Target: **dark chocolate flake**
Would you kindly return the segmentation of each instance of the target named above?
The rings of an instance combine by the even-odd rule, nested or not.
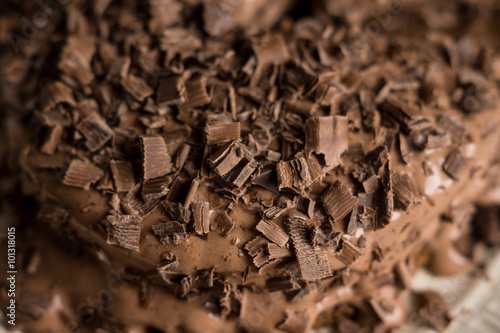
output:
[[[208,164],[212,167],[216,174],[222,177],[226,176],[232,170],[244,159],[248,160],[248,161],[252,160],[251,154],[248,151],[245,146],[238,141],[234,141],[228,143],[223,146],[214,154],[207,160]]]
[[[377,230],[385,227],[391,221],[394,207],[394,196],[393,191],[392,172],[390,169],[390,164],[387,162],[384,168],[384,172],[381,179],[381,187],[377,193],[378,203],[378,207],[376,216],[372,225],[368,226],[370,229]]]
[[[284,248],[273,243],[268,243],[267,246],[267,251],[271,260],[274,259],[287,257],[291,257],[292,256],[292,252],[288,248]]]
[[[275,243],[282,247],[284,247],[288,241],[289,237],[281,228],[274,223],[270,221],[265,221],[263,220],[258,223],[256,228],[270,240]]]
[[[458,146],[462,144],[465,133],[465,127],[457,120],[451,117],[446,115],[441,115],[438,119],[437,125],[443,130],[448,133],[451,139],[452,143]]]
[[[85,144],[90,151],[94,152],[103,147],[105,143],[112,138],[113,134],[113,130],[107,125],[105,121],[101,116],[94,112],[85,118],[76,126],[77,130],[82,133],[86,140]]]
[[[160,178],[149,179],[144,182],[142,188],[142,196],[145,202],[148,202],[152,200],[156,200],[161,198],[167,195],[169,191],[168,187],[172,182],[171,176],[158,177]]]
[[[133,75],[129,75],[129,76],[121,80],[121,85],[123,86],[124,90],[128,92],[133,98],[142,103],[147,97],[152,96],[154,92],[148,84],[142,79],[138,77]]]
[[[127,192],[133,189],[135,185],[134,174],[132,166],[129,162],[118,160],[111,160],[110,165],[114,181],[116,192]]]
[[[464,157],[458,148],[454,148],[450,154],[448,156],[443,166],[444,171],[452,178],[455,180],[458,180],[463,171],[463,170],[465,166],[465,159]]]
[[[69,167],[64,176],[63,182],[65,185],[82,188],[89,191],[90,184],[97,182],[101,178],[103,173],[101,169],[91,164],[76,159],[71,162]]]
[[[362,253],[361,249],[348,240],[349,239],[344,238],[342,244],[342,248],[338,254],[336,258],[346,265],[348,266],[357,260],[362,254]]]
[[[214,213],[214,217],[216,227],[220,230],[222,235],[226,236],[232,231],[235,226],[234,222],[225,211],[218,211]]]
[[[305,219],[298,217],[290,217],[288,220],[288,226],[290,237],[291,237],[300,268],[302,278],[307,281],[315,281],[332,276],[327,254],[325,250],[320,248],[314,248],[310,241],[310,228],[312,227]]]
[[[57,148],[61,141],[62,136],[64,129],[61,125],[57,125],[56,126],[51,128],[49,132],[48,136],[41,149],[42,152],[48,155],[52,155],[56,152]]]
[[[168,77],[161,79],[157,90],[156,97],[157,104],[162,104],[166,105],[179,104],[183,103],[185,100],[185,87],[183,78],[179,75],[173,75]]]
[[[285,188],[291,189],[295,189],[301,194],[305,189],[307,187],[311,185],[311,176],[309,172],[309,167],[305,158],[304,157],[300,157],[290,161],[282,162],[284,161],[279,162],[276,167],[278,179],[278,189],[281,190]]]
[[[238,175],[236,176],[232,182],[233,185],[239,188],[241,188],[250,177],[255,171],[259,165],[260,164],[256,161],[252,159],[240,170]]]
[[[258,62],[260,66],[273,63],[276,64],[284,62],[289,59],[289,55],[288,50],[284,41],[283,36],[276,34],[271,36],[267,36],[259,40],[253,40],[252,47],[256,56]]]
[[[106,218],[107,226],[107,235],[108,233],[107,243],[113,245],[118,245],[127,249],[139,251],[139,243],[141,230],[139,225],[142,220],[141,216],[135,215],[110,215]]]
[[[283,196],[280,196],[276,201],[275,205],[273,205],[263,210],[263,216],[269,219],[274,219],[279,217],[294,206],[294,203],[289,199]]]
[[[323,194],[322,199],[323,205],[325,209],[335,222],[337,222],[341,220],[351,212],[358,203],[359,200],[350,193],[349,189],[338,180],[333,184],[332,184],[328,190]]]
[[[176,221],[166,221],[168,222],[161,223],[153,226],[153,231],[155,235],[159,237],[160,241],[164,244],[170,244],[177,245],[183,242],[187,237],[185,226]]]
[[[195,201],[191,203],[191,207],[193,214],[195,232],[200,235],[206,234],[210,231],[209,218],[209,203],[201,201]]]
[[[330,169],[338,165],[341,161],[340,156],[348,147],[348,140],[347,136],[348,130],[348,118],[341,116],[330,116],[328,117],[316,117],[308,118],[305,124],[304,130],[306,135],[305,150],[306,154],[309,155],[312,153],[323,154],[326,166]]]
[[[433,124],[421,115],[421,111],[418,106],[407,103],[394,95],[390,95],[384,102],[382,108],[384,111],[391,115],[397,120],[399,121],[405,131],[405,133],[409,133],[413,130],[420,130],[428,128]]]
[[[394,204],[395,207],[404,211],[408,211],[411,206],[420,202],[420,197],[417,185],[414,179],[407,174],[397,173],[393,173],[393,182]]]
[[[144,179],[147,180],[162,177],[169,173],[172,169],[172,165],[170,156],[167,150],[166,144],[163,138],[158,135],[151,136],[141,136],[144,173]]]
[[[175,254],[168,252],[169,253],[165,253],[162,257],[162,261],[157,265],[157,270],[160,272],[168,272],[175,268],[179,266],[179,262],[177,257]]]
[[[439,331],[442,332],[447,328],[450,323],[452,318],[450,317],[448,306],[442,296],[435,292],[428,291],[428,292],[415,293],[418,308],[419,310],[418,314],[424,319],[429,326],[434,328]]]
[[[245,248],[247,251],[252,257],[256,255],[262,250],[266,247],[269,242],[263,237],[259,235],[250,241],[246,243]]]
[[[236,123],[225,123],[221,124],[209,125],[205,127],[205,131],[206,141],[208,145],[220,143],[240,139],[240,123],[238,122]]]
[[[375,193],[378,189],[379,188],[379,184],[378,179],[376,175],[373,175],[368,178],[362,183],[364,189],[367,194],[371,194]]]
[[[185,102],[178,106],[182,109],[187,109],[194,108],[210,103],[211,99],[207,92],[206,87],[207,79],[201,75],[196,77],[192,78],[185,82],[186,92],[187,98]]]

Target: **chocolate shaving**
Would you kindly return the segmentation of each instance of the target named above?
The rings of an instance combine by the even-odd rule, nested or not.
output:
[[[142,221],[142,217],[135,215],[110,215],[106,217],[107,235],[108,233],[107,243],[113,245],[118,245],[130,250],[139,251],[139,245],[141,230],[139,225]]]
[[[273,243],[268,243],[267,246],[267,252],[269,253],[269,257],[271,260],[274,259],[280,258],[291,257],[292,256],[292,252],[288,248],[284,248]]]
[[[68,104],[72,106],[76,106],[76,102],[73,95],[72,89],[60,81],[56,81],[47,85],[43,92],[41,96],[41,104],[44,112],[55,108],[59,103],[64,103]]]
[[[451,139],[448,133],[445,133],[434,131],[427,135],[425,142],[425,148],[428,149],[434,149],[438,148],[447,147],[451,145]]]
[[[117,83],[124,79],[128,76],[131,63],[130,57],[123,56],[123,57],[114,58],[111,62],[106,79],[114,82]]]
[[[371,226],[372,230],[377,230],[383,228],[390,223],[392,217],[394,205],[393,185],[392,180],[392,172],[389,163],[386,163],[381,181],[381,187],[377,193],[379,193],[377,196],[379,199],[377,214],[375,221]]]
[[[279,217],[294,206],[293,202],[287,198],[283,196],[280,196],[276,201],[275,205],[272,206],[263,210],[263,216],[269,219],[274,219]]]
[[[341,234],[337,232],[331,232],[327,234],[319,227],[321,226],[316,225],[313,230],[312,235],[312,241],[315,247],[331,247],[333,248],[338,246],[340,240]]]
[[[245,248],[249,254],[253,257],[255,256],[266,247],[269,242],[263,237],[259,235],[250,241],[246,243]]]
[[[362,206],[361,200],[362,201],[364,201],[364,196],[360,197],[360,201],[354,208],[351,215],[347,228],[347,234],[352,235],[354,235],[359,227],[361,226],[361,223],[359,215],[360,210]]]
[[[163,78],[160,80],[156,95],[156,100],[157,104],[162,105],[167,105],[180,104],[185,102],[186,95],[186,91],[183,78],[179,75],[174,75],[167,77]]]
[[[269,291],[273,292],[278,291],[287,291],[297,289],[301,288],[300,287],[300,286],[295,279],[289,276],[280,276],[276,277],[272,277],[266,280],[266,287]]]
[[[254,256],[253,257],[253,261],[254,265],[258,268],[260,268],[266,264],[270,261],[270,258],[266,251],[263,249],[259,251],[258,251],[256,255]]]
[[[172,182],[171,187],[168,194],[166,198],[167,201],[178,203],[185,203],[190,187],[190,181],[181,177],[177,177],[173,183]]]
[[[400,99],[393,95],[389,95],[382,105],[383,110],[394,117],[395,119],[399,121],[406,133],[413,131],[425,129],[430,127],[432,123],[421,115],[421,111],[417,106],[409,104]]]
[[[94,75],[92,71],[91,64],[92,59],[96,50],[96,44],[94,40],[91,36],[78,35],[74,34],[67,37],[67,42],[62,51],[59,63],[58,64],[58,69],[65,73],[69,77],[73,78],[83,86],[90,84],[94,80]]]
[[[337,254],[336,258],[343,263],[348,266],[356,261],[362,254],[362,253],[361,249],[348,240],[349,239],[344,238],[342,244],[342,248],[338,254]]]
[[[347,117],[339,116],[330,116],[328,117],[316,117],[308,118],[305,123],[304,129],[306,136],[305,151],[308,156],[312,153],[321,154],[323,155],[326,166],[330,169],[341,163],[340,155],[348,148],[348,140],[347,136],[348,130],[348,121]]]
[[[185,163],[189,155],[189,153],[191,150],[191,146],[188,144],[182,144],[178,151],[177,156],[175,163],[175,169],[177,170],[181,170]]]
[[[166,200],[162,202],[163,206],[168,215],[173,219],[183,223],[184,224],[185,224],[189,223],[191,216],[191,212],[188,207],[187,209],[182,203],[177,202],[173,202]]]
[[[389,153],[386,146],[382,145],[378,146],[366,154],[366,160],[369,164],[372,169],[371,171],[375,174],[379,174],[381,168],[386,164],[389,159]]]
[[[319,248],[315,248],[310,242],[310,225],[305,219],[298,217],[290,217],[288,220],[288,227],[289,231],[300,268],[302,278],[307,281],[313,281],[332,276],[327,254],[325,250]]]
[[[255,54],[258,62],[260,66],[271,64],[278,64],[287,61],[290,56],[284,40],[282,35],[277,34],[258,40],[253,40],[252,47]]]
[[[291,189],[295,189],[301,194],[305,189],[307,187],[311,185],[311,176],[309,172],[309,168],[306,159],[303,157],[301,157],[296,159],[289,161],[284,162],[282,161],[278,163],[276,167],[278,179],[278,190],[282,191],[281,190],[285,188]]]
[[[267,170],[262,172],[257,176],[253,178],[251,184],[253,185],[257,185],[277,195],[281,194],[280,193],[277,188],[277,179],[276,172],[273,170]]]
[[[145,202],[149,202],[150,201],[159,199],[167,195],[169,191],[168,187],[172,182],[172,178],[168,176],[157,178],[149,179],[144,182],[142,188],[142,196]]]
[[[359,200],[350,193],[349,189],[338,180],[333,184],[332,184],[326,192],[321,197],[323,205],[325,209],[335,222],[337,222],[341,220],[351,212],[358,203]]]
[[[278,326],[279,329],[289,333],[307,333],[312,320],[308,312],[306,311],[299,312],[293,311],[287,309],[286,312],[287,317],[285,321]]]
[[[162,177],[171,172],[172,168],[171,159],[166,146],[164,139],[158,135],[152,136],[141,136],[142,150],[144,174],[144,180],[152,179]]]
[[[58,125],[54,126],[56,127],[51,128],[48,136],[41,149],[42,152],[48,155],[52,155],[56,152],[57,148],[61,141],[62,136],[64,129],[62,126]]]
[[[275,243],[281,247],[284,247],[288,241],[289,237],[283,230],[274,223],[270,221],[265,221],[263,220],[258,223],[256,228],[270,240]]]
[[[135,185],[133,189],[127,193],[120,203],[122,208],[126,214],[131,215],[137,215],[146,216],[155,208],[159,201],[154,200],[144,203],[140,198],[138,194],[141,186],[141,183]]]
[[[415,153],[415,149],[413,147],[413,143],[412,143],[410,138],[402,133],[399,133],[399,146],[400,150],[401,158],[405,164],[409,164],[411,159]]]
[[[95,152],[104,146],[113,136],[113,131],[106,123],[98,114],[94,112],[82,120],[76,127],[83,135],[87,141],[85,143],[87,147],[91,152]]]
[[[216,227],[220,230],[222,235],[226,236],[232,231],[235,226],[234,222],[225,211],[218,211],[213,214],[214,216],[215,223]]]
[[[167,252],[162,255],[162,261],[157,265],[158,271],[167,271],[172,268],[175,268],[179,266],[179,262],[177,257],[174,253],[168,252]]]
[[[464,169],[465,165],[465,159],[458,148],[454,148],[450,154],[448,156],[443,166],[444,171],[452,178],[455,180],[458,180]]]
[[[193,278],[190,276],[186,276],[181,280],[180,285],[181,288],[180,293],[180,297],[182,298],[186,297],[193,287]]]
[[[90,184],[97,182],[101,178],[103,173],[101,169],[91,164],[75,159],[71,163],[68,169],[65,173],[63,182],[65,185],[82,188],[89,191]]]
[[[206,141],[208,145],[216,144],[234,140],[240,139],[240,124],[238,121],[237,123],[219,124],[208,126],[205,127],[205,131]]]
[[[206,234],[210,231],[209,216],[209,203],[201,201],[195,201],[191,203],[191,207],[193,214],[195,232],[200,235]]]
[[[232,182],[233,185],[239,188],[241,188],[250,177],[255,171],[259,165],[259,163],[258,162],[254,160],[250,160],[239,172],[239,173],[234,179]]]
[[[293,206],[294,207],[301,212],[305,214],[310,218],[313,219],[314,217],[315,212],[316,202],[310,198],[299,196],[294,197]]]
[[[206,85],[207,79],[202,76],[192,78],[185,82],[186,92],[187,98],[185,102],[178,106],[182,109],[189,109],[198,107],[210,103],[211,98],[208,94],[206,89]]]
[[[152,96],[154,92],[148,84],[142,79],[138,77],[133,75],[129,75],[129,76],[121,80],[121,84],[126,92],[128,92],[136,101],[143,102],[147,97]]]
[[[425,320],[428,326],[432,327],[441,332],[442,332],[447,328],[450,323],[452,318],[450,316],[448,307],[444,299],[438,293],[429,291],[425,292],[416,293],[415,295],[419,311],[418,312],[421,318]]]
[[[187,208],[189,207],[194,198],[197,193],[200,182],[201,182],[199,178],[196,178],[192,180],[192,181],[187,192],[185,201],[184,202],[184,207]]]
[[[367,194],[371,194],[375,193],[378,189],[379,188],[379,184],[378,179],[376,175],[372,175],[364,181],[363,182],[362,184],[364,189]]]
[[[397,173],[393,173],[393,182],[394,204],[395,208],[397,208],[407,212],[409,208],[415,204],[421,203],[419,199],[420,196],[417,185],[414,179],[407,174]]]
[[[449,134],[451,139],[452,143],[458,146],[462,144],[465,133],[465,127],[456,120],[450,117],[445,115],[441,115],[438,119],[437,124],[442,130]]]
[[[152,228],[155,235],[159,237],[160,241],[164,244],[170,244],[177,245],[183,242],[187,237],[185,226],[176,221],[166,221],[168,222],[161,223],[153,226]]]
[[[129,162],[118,160],[111,160],[110,165],[113,176],[116,192],[127,192],[133,189],[135,185],[134,173],[132,167],[132,166]]]
[[[245,146],[238,141],[234,141],[228,143],[223,146],[214,154],[207,160],[208,164],[212,167],[216,174],[222,177],[226,176],[232,170],[244,159],[249,161],[253,159]]]

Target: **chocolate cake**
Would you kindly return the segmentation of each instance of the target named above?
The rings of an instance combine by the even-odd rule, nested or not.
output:
[[[477,255],[484,246],[500,246],[500,108],[499,104],[500,60],[497,17],[500,13],[500,3],[493,1],[313,1],[189,0],[107,1],[55,0],[46,2],[8,2],[0,23],[2,49],[1,56],[2,153],[4,221],[16,230],[16,326],[4,317],[5,328],[33,332],[274,332],[307,333],[316,327],[330,327],[335,333],[387,332],[406,321],[403,292],[410,290],[414,272],[422,266],[438,275],[452,275],[474,267]],[[429,326],[443,331],[451,320],[440,295],[431,292],[415,295],[421,316]],[[9,303],[9,283],[1,282],[2,311]]]

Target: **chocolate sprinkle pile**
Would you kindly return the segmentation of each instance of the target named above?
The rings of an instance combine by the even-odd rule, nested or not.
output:
[[[288,1],[212,0],[74,1],[58,5],[50,22],[33,37],[22,36],[19,15],[31,9],[31,2],[11,4],[13,17],[0,16],[2,50],[10,43],[15,52],[2,51],[1,102],[10,139],[17,130],[24,138],[8,145],[9,154],[17,158],[25,194],[35,198],[39,207],[38,220],[52,226],[52,232],[80,246],[107,264],[103,270],[120,267],[119,277],[139,298],[136,308],[163,308],[171,324],[157,328],[136,318],[133,326],[117,306],[96,313],[95,332],[123,332],[139,328],[147,332],[201,332],[204,315],[218,318],[205,331],[274,332],[306,333],[314,326],[329,325],[341,332],[385,332],[403,322],[401,291],[409,287],[423,248],[434,254],[420,261],[438,270],[447,245],[471,263],[477,242],[499,245],[499,209],[483,194],[498,187],[500,155],[498,92],[500,71],[498,4],[475,1],[404,1],[392,9],[367,1]],[[451,321],[445,302],[433,293],[421,293],[419,313],[427,325],[443,331]],[[159,290],[173,305],[165,307],[151,290]],[[37,257],[33,255],[27,271],[35,271]],[[447,239],[456,229],[461,239]],[[379,13],[388,12],[384,23]],[[437,314],[430,306],[439,303]],[[151,322],[161,322],[161,313]]]

